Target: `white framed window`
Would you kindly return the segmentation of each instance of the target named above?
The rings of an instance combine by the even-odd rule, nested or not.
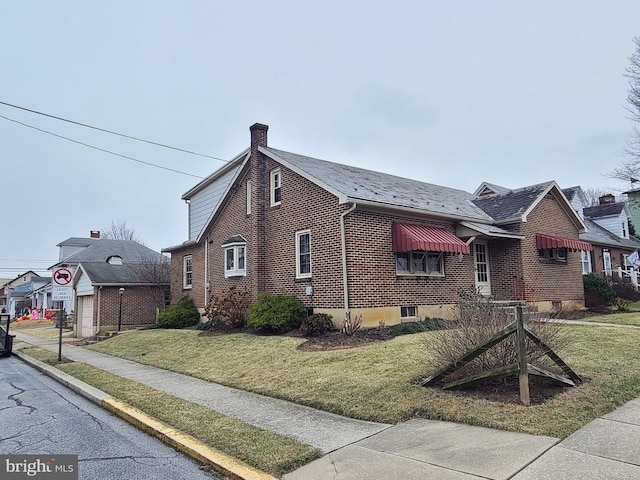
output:
[[[567,263],[567,248],[546,248],[539,250],[539,257],[546,260],[550,260],[556,262],[562,262]]]
[[[396,273],[399,275],[421,275],[444,276],[444,257],[442,252],[422,251],[413,251],[409,252],[396,252]]]
[[[401,306],[401,318],[416,318],[417,316],[417,307],[415,306]]]
[[[312,276],[311,253],[311,247],[310,230],[306,230],[302,231],[296,232],[295,243],[296,241],[296,278],[307,278]]]
[[[275,169],[270,172],[270,206],[276,206],[281,204],[281,173],[280,169]]]
[[[590,253],[586,251],[582,251],[581,254],[582,271],[583,275],[586,275],[592,272],[591,257]]]
[[[193,282],[193,274],[192,270],[193,264],[192,255],[188,255],[183,258],[183,289],[191,289]]]
[[[228,244],[224,245],[224,265],[225,277],[246,276],[246,243],[237,243],[235,244]]]
[[[246,214],[250,216],[252,208],[251,199],[251,189],[252,185],[250,180],[246,182]]]

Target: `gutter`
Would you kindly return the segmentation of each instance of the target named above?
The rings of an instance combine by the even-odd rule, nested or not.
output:
[[[346,243],[345,224],[344,220],[347,214],[352,212],[356,209],[357,205],[354,201],[351,207],[340,215],[341,241],[342,258],[343,280],[343,286],[344,306],[345,310],[349,310],[348,285],[347,265],[346,248]]]
[[[446,219],[450,221],[454,220],[459,221],[479,222],[494,221],[491,217],[470,217],[466,215],[460,215],[434,211],[416,207],[395,205],[367,200],[361,200],[347,197],[343,203],[357,203],[361,206],[370,207],[379,210],[390,210],[396,212],[410,213],[414,215],[418,215],[422,218],[425,216]]]

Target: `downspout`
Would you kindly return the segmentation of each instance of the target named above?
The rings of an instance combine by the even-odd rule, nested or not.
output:
[[[101,305],[101,294],[102,286],[97,287],[97,309],[96,328],[95,335],[98,335],[100,330]],[[78,319],[76,319],[76,326],[78,323]]]
[[[204,268],[204,302],[203,304],[206,309],[208,301],[208,293],[210,288],[209,281],[209,255],[208,251],[209,247],[208,248],[209,242],[209,234],[205,239],[205,246],[204,253],[205,257]]]
[[[356,209],[357,205],[356,203],[353,203],[351,207],[340,215],[341,241],[342,257],[343,279],[343,286],[344,306],[345,310],[349,310],[348,285],[347,264],[346,247],[346,243],[345,224],[344,220],[347,214],[351,213]]]

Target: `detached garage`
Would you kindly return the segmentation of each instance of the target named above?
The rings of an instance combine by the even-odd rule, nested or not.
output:
[[[129,264],[123,263],[121,257],[111,257],[105,262],[80,262],[74,278],[76,322],[74,326],[75,336],[84,338],[91,337],[120,328],[124,330],[152,324],[155,324],[158,312],[165,307],[169,289],[168,265],[156,264],[133,263]]]

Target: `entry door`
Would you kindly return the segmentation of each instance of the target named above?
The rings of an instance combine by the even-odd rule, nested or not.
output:
[[[611,255],[609,251],[604,249],[603,253],[603,257],[604,269],[605,273],[608,277],[612,275],[612,266]]]
[[[483,296],[491,296],[491,289],[489,267],[488,246],[486,241],[475,240],[474,245],[475,279],[476,288]]]

